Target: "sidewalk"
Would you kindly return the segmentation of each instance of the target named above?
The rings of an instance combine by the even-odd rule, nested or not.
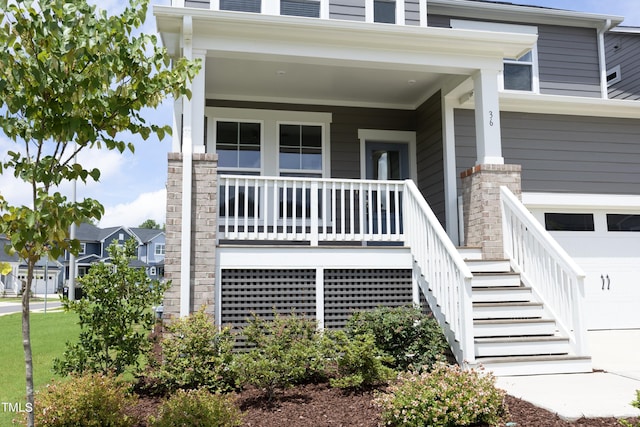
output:
[[[640,410],[631,406],[630,402],[636,398],[636,390],[640,390],[640,330],[618,330],[614,331],[591,331],[587,334],[595,373],[581,374],[551,375],[508,377],[497,378],[497,386],[505,390],[511,395],[557,414],[565,420],[574,420],[584,416],[589,418],[602,417],[610,417],[623,418],[640,416]]]

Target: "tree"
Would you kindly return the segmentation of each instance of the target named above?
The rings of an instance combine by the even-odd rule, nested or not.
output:
[[[143,223],[139,225],[139,228],[152,229],[160,229],[161,227],[155,220],[151,219],[148,219],[143,222]]]
[[[22,300],[22,330],[25,361],[27,403],[33,404],[33,387],[29,313],[29,297],[35,264],[42,257],[57,258],[66,251],[77,254],[80,248],[79,241],[67,238],[70,225],[88,219],[101,219],[103,208],[97,200],[68,201],[56,188],[66,180],[98,180],[101,172],[97,169],[89,170],[75,161],[76,154],[85,149],[127,150],[134,151],[131,135],[139,135],[145,140],[153,133],[161,140],[171,127],[147,123],[140,110],[147,107],[157,107],[166,96],[191,96],[185,83],[193,79],[199,65],[182,59],[171,63],[165,49],[160,47],[155,36],[133,33],[145,20],[149,0],[135,0],[119,15],[110,15],[83,0],[27,0],[15,2],[0,1],[0,127],[18,147],[15,151],[10,151],[0,165],[0,174],[10,170],[15,177],[29,183],[31,190],[31,206],[13,206],[0,195],[0,233],[5,233],[10,242],[9,251],[18,254],[27,264],[26,288]],[[33,416],[29,415],[28,425],[33,426]]]
[[[137,246],[133,239],[128,239],[122,247],[114,243],[108,249],[111,260],[110,264],[100,263],[92,266],[87,275],[79,279],[83,292],[83,298],[76,301],[64,301],[65,308],[78,313],[81,330],[78,344],[67,344],[67,348],[62,359],[55,359],[54,368],[59,374],[82,373],[122,374],[127,367],[137,368],[140,356],[148,350],[150,345],[148,335],[155,321],[155,314],[150,308],[161,303],[163,294],[170,284],[150,279],[143,268],[134,268],[128,265],[135,257]]]

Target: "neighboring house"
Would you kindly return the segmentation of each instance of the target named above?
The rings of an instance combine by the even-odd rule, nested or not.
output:
[[[459,364],[484,364],[499,374],[591,371],[585,329],[640,328],[640,233],[640,86],[636,64],[640,55],[637,30],[620,28],[622,17],[475,0],[192,0],[173,0],[171,6],[153,6],[162,41],[173,56],[200,60],[202,68],[191,84],[192,97],[175,101],[173,149],[168,158],[166,275],[174,284],[165,296],[165,314],[182,317],[206,304],[219,324],[241,324],[251,312],[294,311],[315,317],[321,327],[340,327],[352,310],[413,302],[431,310],[442,326]]]
[[[162,279],[164,275],[165,241],[165,234],[163,230],[158,229],[136,228],[128,228],[138,242],[138,258],[145,266],[148,276],[153,279]]]
[[[6,275],[0,275],[0,296],[12,296],[19,295],[27,279],[27,267],[26,263],[19,259],[17,255],[10,256],[5,251],[5,246],[9,243],[5,236],[0,236],[0,262],[6,262],[11,265],[12,271]],[[37,295],[52,294],[57,292],[58,286],[62,271],[62,264],[57,261],[43,258],[36,263],[32,285],[32,293]]]
[[[153,279],[162,279],[164,272],[164,232],[160,230],[151,230],[138,228],[114,227],[101,228],[88,223],[82,223],[76,230],[75,237],[80,241],[81,250],[76,259],[76,277],[81,277],[85,275],[93,264],[100,262],[109,262],[108,248],[112,243],[121,244],[131,238],[135,238],[138,244],[137,260],[132,265],[145,269],[149,277]],[[69,275],[69,253],[64,255],[65,286],[68,281]],[[155,254],[162,251],[161,256]]]

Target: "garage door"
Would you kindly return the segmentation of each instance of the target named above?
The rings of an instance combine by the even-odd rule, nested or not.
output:
[[[536,209],[532,211],[535,216],[586,273],[585,288],[585,318],[588,329],[640,328],[640,212],[628,212],[605,209],[558,210]]]

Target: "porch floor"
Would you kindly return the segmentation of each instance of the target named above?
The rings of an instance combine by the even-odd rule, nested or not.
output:
[[[640,417],[640,411],[629,404],[636,396],[636,391],[640,389],[640,329],[622,330],[588,331],[590,352],[595,372],[585,374],[569,374],[499,377],[496,384],[511,395],[558,414],[562,419],[573,420],[583,417]]]

